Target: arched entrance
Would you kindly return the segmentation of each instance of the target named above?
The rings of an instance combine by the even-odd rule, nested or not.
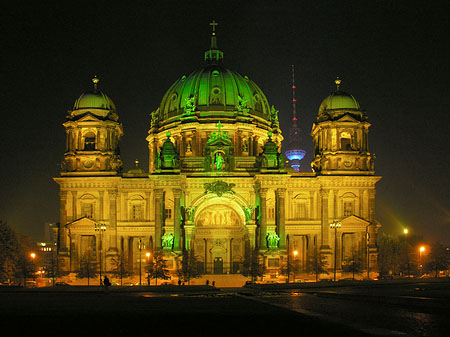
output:
[[[195,228],[190,246],[193,248],[195,255],[199,261],[205,274],[231,274],[239,272],[240,266],[243,262],[245,251],[245,243],[248,239],[247,230],[244,224],[243,216],[225,199],[210,203],[201,207],[195,218],[194,224]]]

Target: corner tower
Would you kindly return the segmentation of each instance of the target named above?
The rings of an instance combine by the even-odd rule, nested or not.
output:
[[[66,151],[61,166],[61,176],[106,176],[116,175],[122,170],[122,163],[119,152],[119,142],[123,132],[122,125],[119,120],[114,103],[107,95],[98,89],[99,79],[95,76],[92,80],[94,86],[93,90],[83,93],[75,102],[73,109],[69,111],[66,117],[67,121],[63,125],[66,131]]]
[[[370,124],[367,120],[366,112],[361,109],[359,104],[353,96],[340,90],[341,81],[338,77],[335,81],[336,86],[336,90],[323,100],[320,106],[316,121],[313,125],[311,135],[313,137],[314,149],[314,158],[311,164],[313,171],[319,174],[326,175],[374,175],[374,156],[369,152],[368,143],[368,132]]]

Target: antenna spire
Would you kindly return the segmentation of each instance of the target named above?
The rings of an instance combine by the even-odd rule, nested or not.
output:
[[[292,93],[293,115],[293,121],[296,126],[296,123],[297,119],[296,114],[296,106],[295,89],[296,89],[295,82],[295,67],[296,66],[292,65]]]

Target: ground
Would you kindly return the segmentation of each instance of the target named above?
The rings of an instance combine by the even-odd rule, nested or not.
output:
[[[107,294],[101,287],[65,286],[27,289],[10,287],[0,287],[0,323],[3,329],[12,330],[17,336],[68,336],[123,336],[146,335],[203,336],[281,336],[285,335],[344,336],[447,336],[450,326],[448,319],[450,312],[450,279],[443,278],[427,280],[401,280],[370,282],[357,281],[284,284],[250,285],[245,287],[221,288],[203,285],[191,286],[111,287]]]

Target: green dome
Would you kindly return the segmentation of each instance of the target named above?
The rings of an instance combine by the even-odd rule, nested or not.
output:
[[[86,109],[98,109],[111,110],[115,111],[115,106],[112,100],[105,94],[102,91],[96,90],[95,91],[91,91],[83,93],[75,102],[73,110]]]
[[[165,94],[159,107],[158,116],[159,122],[171,122],[175,118],[184,114],[197,113],[198,118],[231,117],[236,116],[236,113],[240,113],[257,116],[264,120],[270,121],[270,111],[269,104],[266,97],[259,87],[247,77],[242,76],[236,72],[226,68],[221,64],[209,64],[204,67],[191,73],[189,76],[183,76],[174,83]]]
[[[112,100],[104,93],[98,89],[99,78],[95,75],[92,79],[94,86],[94,90],[83,93],[75,102],[73,110],[86,109],[99,109],[115,111],[116,109],[114,104]]]
[[[324,111],[335,110],[349,109],[352,110],[360,110],[360,105],[352,95],[338,90],[334,92],[324,99],[321,104],[319,110],[319,114],[326,112]]]

